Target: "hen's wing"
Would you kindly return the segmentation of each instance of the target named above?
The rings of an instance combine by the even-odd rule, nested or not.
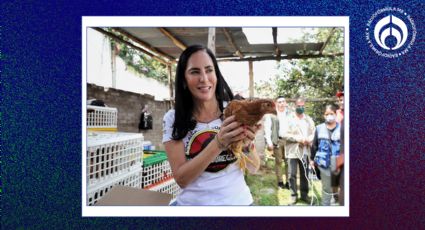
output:
[[[224,111],[224,117],[226,118],[231,116],[234,115],[236,111],[240,110],[241,106],[241,105],[240,101],[231,101],[228,105]]]

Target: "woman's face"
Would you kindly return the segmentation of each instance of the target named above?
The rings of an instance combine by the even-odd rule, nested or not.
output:
[[[196,52],[192,54],[188,61],[187,66],[185,72],[185,77],[188,88],[195,100],[203,102],[215,99],[215,94],[217,79],[213,63],[211,58],[206,52],[201,50]]]
[[[335,121],[336,117],[336,113],[332,110],[328,108],[327,108],[325,112],[324,116],[326,123],[331,123],[331,124],[335,122],[336,120]]]

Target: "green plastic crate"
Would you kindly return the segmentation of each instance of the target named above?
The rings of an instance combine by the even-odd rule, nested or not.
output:
[[[157,186],[170,180],[173,178],[171,168],[167,159],[168,159],[166,153],[163,151],[144,151],[144,154],[149,156],[143,159],[142,172],[142,188],[149,189],[153,187]]]
[[[144,167],[154,165],[152,164],[157,164],[162,162],[168,159],[166,153],[163,151],[144,151],[144,153],[148,154],[152,154],[153,152],[153,155],[145,158],[143,160],[143,165]]]

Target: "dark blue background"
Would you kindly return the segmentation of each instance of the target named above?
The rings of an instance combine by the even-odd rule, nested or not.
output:
[[[81,228],[108,228],[136,227],[150,229],[172,227],[177,229],[222,227],[249,228],[271,227],[336,228],[415,228],[425,226],[424,217],[425,200],[424,191],[425,119],[424,100],[425,4],[421,1],[383,1],[366,4],[348,1],[246,1],[236,0],[227,2],[203,0],[198,1],[170,2],[154,0],[129,2],[125,1],[93,1],[89,4],[76,1],[37,2],[9,1],[1,2],[1,135],[2,141],[1,178],[2,228]],[[81,218],[81,101],[82,96],[81,16],[116,16],[168,15],[173,16],[185,15],[302,16],[350,16],[350,153],[351,174],[350,218]],[[409,53],[396,59],[380,58],[368,47],[365,38],[366,23],[374,12],[387,6],[398,7],[410,14],[415,21],[417,29],[416,41]]]

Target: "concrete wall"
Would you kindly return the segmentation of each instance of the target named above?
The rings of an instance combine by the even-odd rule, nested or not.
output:
[[[119,132],[128,132],[139,133],[138,125],[139,126],[141,112],[144,105],[148,104],[151,113],[153,118],[153,130],[142,130],[145,140],[151,141],[155,146],[157,150],[163,150],[164,148],[162,144],[162,119],[164,115],[171,107],[170,101],[155,101],[153,96],[145,94],[141,94],[110,88],[106,92],[104,87],[91,84],[87,84],[87,99],[96,99],[103,100],[107,106],[117,108],[118,112],[118,120],[117,127]]]
[[[87,30],[87,83],[93,84],[106,87],[119,89],[140,94],[149,94],[155,96],[156,100],[170,99],[169,87],[165,84],[159,82],[153,79],[146,77],[139,73],[137,73],[128,68],[123,60],[119,57],[115,55],[115,81],[114,81],[112,65],[111,44],[109,38],[99,32],[89,28]]]

